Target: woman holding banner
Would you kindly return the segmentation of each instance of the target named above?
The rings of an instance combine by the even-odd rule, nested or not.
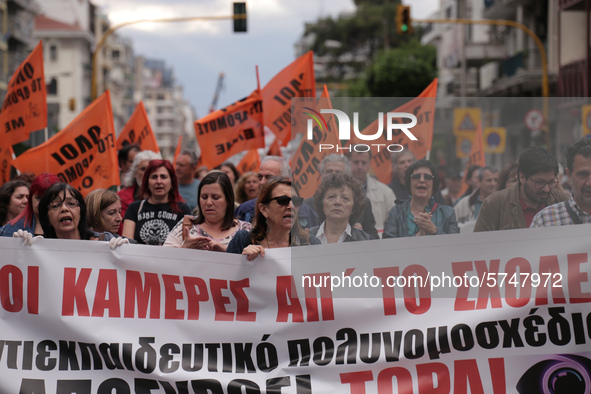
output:
[[[453,207],[439,204],[435,201],[434,194],[439,188],[439,176],[434,164],[427,160],[419,160],[410,165],[405,174],[405,182],[411,197],[402,204],[396,206],[390,210],[384,228],[383,238],[391,238],[443,234],[460,233]]]
[[[319,217],[320,225],[310,229],[310,234],[316,236],[322,244],[362,241],[371,239],[369,235],[359,228],[351,227],[356,224],[357,218],[364,212],[366,198],[360,183],[356,178],[343,172],[337,172],[325,176],[314,195],[314,205]]]
[[[127,238],[134,239],[140,244],[157,245],[163,245],[171,229],[186,215],[190,214],[190,209],[182,200],[178,191],[178,181],[172,164],[167,160],[151,160],[146,169],[141,184],[140,195],[145,196],[144,200],[134,202],[130,204],[125,215],[122,235]]]
[[[86,205],[81,193],[69,184],[59,182],[52,185],[43,195],[38,205],[39,218],[43,231],[43,236],[37,236],[33,237],[33,234],[25,230],[19,230],[13,234],[13,237],[23,238],[26,245],[31,245],[35,238],[66,239],[83,240],[94,240],[109,241],[110,248],[113,249],[125,243],[129,243],[129,240],[114,235],[108,232],[98,233],[88,228],[87,223],[87,216]]]
[[[34,235],[43,235],[43,230],[39,218],[39,210],[38,212],[39,203],[44,193],[54,184],[60,182],[59,178],[55,174],[42,173],[33,180],[29,191],[30,195],[25,208],[16,218],[0,228],[0,235],[10,237],[19,230],[25,230]]]
[[[196,217],[186,215],[172,230],[165,241],[164,246],[217,251],[225,252],[228,245],[238,231],[251,229],[251,224],[234,218],[234,195],[232,183],[227,175],[221,171],[212,171],[203,178],[198,187],[198,213]]]
[[[267,182],[259,195],[255,209],[254,225],[251,231],[238,231],[228,246],[226,252],[247,255],[247,260],[252,261],[259,255],[264,256],[265,249],[285,247],[295,245],[314,244],[318,242],[304,232],[297,223],[292,221],[292,214],[294,210],[294,203],[298,202],[301,206],[302,198],[292,201],[292,194],[291,181],[287,178],[276,178]],[[296,237],[297,241],[291,242]]]

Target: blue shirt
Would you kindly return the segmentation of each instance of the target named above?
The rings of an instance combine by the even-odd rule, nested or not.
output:
[[[185,202],[189,207],[192,212],[197,205],[197,200],[198,188],[200,181],[195,179],[191,184],[187,185],[178,184],[178,189],[180,194],[183,198]]]

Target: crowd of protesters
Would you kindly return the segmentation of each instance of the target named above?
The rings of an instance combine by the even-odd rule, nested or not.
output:
[[[257,172],[239,173],[231,162],[210,171],[198,166],[198,157],[192,151],[182,151],[173,165],[158,154],[130,144],[118,153],[122,184],[117,191],[98,189],[83,198],[79,191],[50,174],[23,174],[0,187],[0,236],[22,237],[29,245],[36,237],[109,241],[112,248],[125,243],[134,243],[244,254],[251,261],[270,248],[361,241],[383,238],[391,238],[591,223],[591,139],[581,139],[568,146],[564,173],[568,182],[562,182],[561,166],[553,155],[541,147],[528,147],[520,155],[518,161],[503,168],[470,166],[464,175],[459,171],[448,172],[427,160],[418,160],[408,151],[392,155],[392,181],[386,186],[371,175],[371,152],[357,152],[347,155],[327,155],[319,165],[320,180],[313,197],[304,199],[292,188],[289,164],[283,157],[268,156],[263,159]]]

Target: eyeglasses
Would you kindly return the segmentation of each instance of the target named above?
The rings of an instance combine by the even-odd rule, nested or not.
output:
[[[558,184],[558,180],[556,178],[551,181],[547,182],[542,180],[534,180],[533,178],[529,177],[527,178],[531,180],[534,182],[536,188],[541,189],[543,189],[546,185],[551,189],[556,188],[554,187]]]
[[[281,206],[288,206],[291,201],[292,201],[292,197],[285,195],[281,195],[283,196],[278,196],[270,199],[270,201],[276,200],[275,201]],[[294,204],[295,206],[295,201]]]
[[[48,206],[48,210],[51,211],[56,211],[60,209],[65,203],[67,207],[72,209],[80,206],[80,204],[78,200],[74,199],[69,199],[67,200],[52,203]]]
[[[417,174],[413,174],[409,177],[413,180],[420,180],[422,176],[424,180],[427,181],[432,181],[434,178],[434,176],[430,174],[426,174],[418,173]]]
[[[276,177],[275,175],[269,174],[264,175],[259,173],[257,176],[260,182],[263,178],[267,180],[268,181]]]

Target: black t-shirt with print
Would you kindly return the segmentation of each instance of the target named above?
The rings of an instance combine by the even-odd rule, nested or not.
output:
[[[158,245],[163,245],[171,229],[183,218],[185,214],[190,214],[190,208],[184,203],[176,203],[181,212],[173,213],[170,204],[166,203],[158,204],[150,204],[147,200],[143,200],[143,206],[141,201],[136,201],[130,204],[125,215],[125,219],[136,222],[134,238],[139,244]]]

